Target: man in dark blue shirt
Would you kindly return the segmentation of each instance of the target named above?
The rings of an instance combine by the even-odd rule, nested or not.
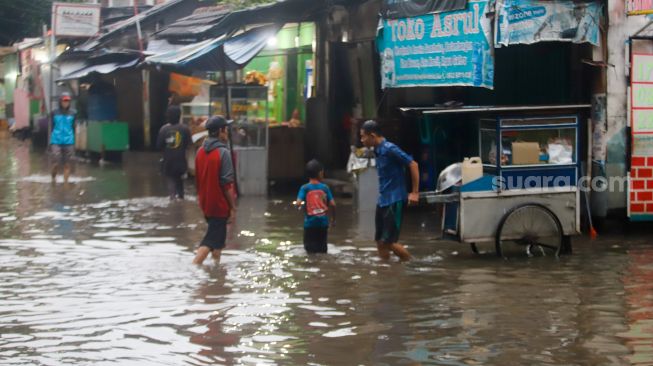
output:
[[[408,155],[394,144],[389,142],[384,138],[377,122],[371,120],[364,123],[361,129],[361,141],[364,146],[374,148],[379,179],[379,197],[377,205],[375,222],[376,226],[375,239],[380,257],[385,260],[389,259],[391,251],[402,260],[410,260],[410,253],[398,242],[402,222],[404,207],[408,204],[417,204],[419,199],[419,168],[417,163]],[[410,171],[412,187],[410,194],[406,189],[405,172],[406,166]]]

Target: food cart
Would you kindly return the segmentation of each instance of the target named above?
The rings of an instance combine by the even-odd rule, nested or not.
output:
[[[453,164],[440,174],[437,190],[420,194],[425,203],[443,203],[442,227],[443,237],[471,245],[473,251],[478,253],[477,243],[492,242],[497,255],[505,258],[517,256],[556,256],[571,250],[571,237],[580,234],[580,190],[578,184],[580,174],[579,155],[579,115],[560,115],[536,117],[520,115],[478,118],[478,150],[483,166],[482,177],[461,185],[462,169],[461,164]]]
[[[244,85],[236,85],[225,87],[221,85],[211,86],[210,97],[210,115],[222,114],[229,117],[235,122],[231,125],[230,136],[233,149],[239,195],[267,195],[268,179],[268,147],[269,143],[268,102],[268,90],[266,86]],[[225,108],[228,102],[229,109]]]

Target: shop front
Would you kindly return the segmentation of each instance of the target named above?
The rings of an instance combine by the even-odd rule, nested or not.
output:
[[[630,143],[631,147],[628,162],[629,169],[628,174],[629,179],[628,216],[632,221],[653,221],[653,86],[653,53],[647,52],[645,53],[633,53],[631,60],[631,101],[630,110],[631,126]],[[653,37],[649,40],[653,42]]]
[[[17,133],[26,135],[35,134],[37,145],[47,146],[47,138],[48,127],[47,120],[46,87],[43,82],[41,65],[47,61],[47,53],[46,46],[41,38],[27,39],[16,45],[18,52],[19,73],[15,78],[15,88],[13,92],[13,117],[12,130]]]
[[[649,221],[653,220],[653,146],[653,129],[652,118],[653,102],[650,85],[653,79],[649,70],[653,65],[653,25],[648,16],[653,13],[653,3],[646,1],[621,1],[609,0],[608,4],[609,22],[608,40],[610,45],[608,63],[612,72],[607,73],[607,124],[605,164],[605,174],[610,182],[626,181],[626,189],[611,189],[603,204],[608,207],[610,212],[617,212],[620,217],[627,216],[630,221]]]
[[[599,2],[516,0],[497,1],[495,6],[485,0],[469,0],[463,9],[403,18],[385,18],[378,40],[381,63],[381,79],[388,101],[385,110],[390,114],[399,112],[404,133],[398,135],[398,141],[419,160],[421,171],[420,190],[437,191],[439,173],[456,164],[462,165],[465,158],[482,166],[482,173],[473,189],[496,192],[537,188],[576,187],[580,178],[588,174],[592,143],[590,116],[595,95],[606,91],[600,87],[601,69],[591,65],[602,49],[601,25],[604,10]]]
[[[253,195],[266,194],[269,181],[281,181],[301,179],[304,173],[304,119],[306,115],[306,99],[312,96],[314,81],[313,77],[315,30],[314,23],[288,23],[283,27],[273,24],[259,26],[238,32],[234,35],[208,39],[179,47],[175,50],[148,57],[146,63],[162,70],[171,70],[169,88],[175,99],[172,103],[180,103],[182,110],[182,119],[189,125],[197,140],[202,138],[202,122],[212,115],[221,114],[235,121],[232,136],[240,193]]]
[[[99,159],[120,160],[123,152],[129,150],[131,146],[141,146],[142,136],[142,119],[141,88],[133,85],[140,85],[140,71],[135,68],[139,61],[137,54],[117,52],[94,57],[87,57],[82,65],[60,77],[57,82],[61,87],[72,91],[76,103],[77,117],[75,147],[77,152]],[[80,58],[76,56],[73,60]]]
[[[243,69],[245,80],[265,80],[267,105],[267,109],[258,111],[258,118],[268,115],[270,124],[269,135],[269,179],[276,181],[300,180],[304,175],[304,165],[306,106],[306,101],[314,95],[314,74],[315,56],[313,49],[315,42],[315,23],[310,23],[286,24],[268,43],[267,47]]]

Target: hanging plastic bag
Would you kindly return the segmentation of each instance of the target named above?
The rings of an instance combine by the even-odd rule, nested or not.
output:
[[[569,142],[561,139],[557,139],[548,144],[549,164],[573,164],[573,148]]]
[[[347,166],[348,173],[355,173],[365,169],[369,167],[375,167],[375,160],[368,150],[369,149],[363,148],[357,149],[352,146]]]

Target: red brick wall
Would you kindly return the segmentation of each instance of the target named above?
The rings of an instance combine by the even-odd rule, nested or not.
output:
[[[653,214],[653,157],[632,157],[632,166],[630,180],[630,211],[632,215]]]

